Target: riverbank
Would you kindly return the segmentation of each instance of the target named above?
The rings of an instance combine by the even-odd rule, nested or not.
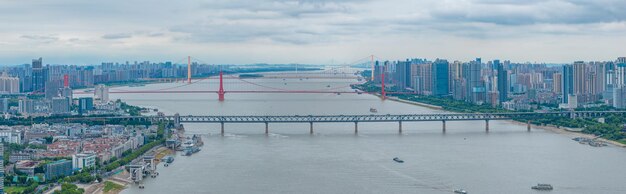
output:
[[[624,148],[626,148],[626,144],[619,142],[602,138],[599,138],[594,135],[590,134],[587,134],[580,132],[569,130],[568,131],[566,127],[559,127],[548,125],[530,125],[534,128],[542,129],[551,132],[558,134],[567,136],[571,138],[578,137],[582,137],[591,139],[595,139],[602,142],[616,146]],[[524,126],[528,125],[525,123],[511,120],[510,122],[516,125]]]
[[[565,127],[560,127],[548,125],[531,125],[531,127],[541,129],[552,132],[558,134],[565,135],[572,138],[577,137],[583,137],[597,140],[605,143],[624,148],[626,148],[626,144],[620,142],[607,139],[603,138],[596,137],[595,135],[583,133],[579,131],[569,130]],[[443,107],[435,105],[425,103],[406,100],[395,97],[387,97],[388,100],[409,104],[425,107],[430,109],[439,110],[444,110]],[[506,120],[513,124],[523,126],[527,126],[527,123],[517,121],[513,120]],[[445,110],[451,112],[460,113],[454,111]],[[380,97],[380,95],[376,94],[374,95]]]

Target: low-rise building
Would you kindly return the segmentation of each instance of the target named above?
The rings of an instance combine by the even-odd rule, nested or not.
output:
[[[96,154],[92,153],[81,153],[79,154],[74,154],[72,157],[72,165],[73,169],[82,169],[92,167],[94,167],[96,163]]]
[[[20,161],[15,164],[15,170],[28,175],[29,176],[34,176],[34,170],[38,163],[38,162],[30,160],[22,160],[24,161]]]
[[[31,160],[32,158],[32,154],[28,153],[12,153],[9,157],[9,162],[11,163],[15,163],[19,161],[27,160]]]

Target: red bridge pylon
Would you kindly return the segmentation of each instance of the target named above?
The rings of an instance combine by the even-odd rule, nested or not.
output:
[[[219,101],[224,101],[225,98],[224,97],[225,91],[224,93],[223,84],[223,73],[221,70],[219,76],[219,81],[220,81],[219,83],[218,98]]]

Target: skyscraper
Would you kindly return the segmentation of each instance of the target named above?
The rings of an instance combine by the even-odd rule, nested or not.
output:
[[[449,94],[449,64],[447,60],[445,60],[437,59],[432,65],[432,80],[433,88],[432,86],[433,94],[433,95],[440,96],[444,96]]]
[[[569,95],[573,95],[574,94],[574,90],[573,85],[574,84],[573,79],[573,66],[571,65],[565,65],[563,66],[562,77],[562,91],[561,89],[562,95],[562,102],[564,103],[568,103],[568,99]]]
[[[496,68],[497,66],[497,81],[498,99],[500,103],[500,104],[506,101],[508,97],[508,92],[509,88],[508,87],[508,73],[505,69],[503,64],[501,64],[499,60],[494,60],[493,63]]]
[[[33,59],[32,62],[32,91],[39,92],[43,93],[45,89],[45,80],[46,82],[45,74],[42,63],[42,58],[38,58],[40,59]]]

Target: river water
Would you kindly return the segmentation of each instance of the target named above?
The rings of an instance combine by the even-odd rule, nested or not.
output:
[[[490,121],[490,131],[486,134],[484,121],[447,122],[447,133],[442,133],[441,122],[403,122],[403,134],[398,134],[398,123],[359,123],[359,135],[354,135],[354,125],[350,123],[330,123],[314,124],[315,135],[309,135],[309,124],[270,124],[270,135],[264,135],[264,124],[226,124],[226,136],[220,136],[218,124],[185,124],[186,132],[190,134],[203,134],[205,144],[200,152],[189,157],[177,155],[173,164],[168,167],[159,166],[160,175],[156,178],[148,178],[144,181],[145,189],[138,189],[135,184],[122,193],[452,193],[452,189],[463,188],[470,193],[542,193],[529,188],[538,183],[550,183],[556,188],[550,193],[626,193],[626,150],[613,146],[598,148],[578,144],[567,136],[538,129],[527,132],[526,127],[505,121]],[[370,114],[369,107],[378,108],[378,114],[401,114],[438,113],[442,111],[387,100],[383,101],[373,95],[341,94],[227,94],[224,102],[217,101],[217,94],[111,94],[112,99],[120,99],[134,105],[157,108],[166,114],[221,115],[269,115]],[[344,90],[350,90],[347,86],[357,80],[317,79],[254,79],[249,81],[272,87],[303,90],[322,90],[340,87]],[[178,90],[216,90],[216,80],[205,80],[188,86],[178,83],[153,84],[140,87],[123,87],[110,90],[155,90],[174,87]],[[248,85],[235,80],[226,80],[225,90],[247,90]],[[391,161],[395,156],[405,160],[402,164]]]

